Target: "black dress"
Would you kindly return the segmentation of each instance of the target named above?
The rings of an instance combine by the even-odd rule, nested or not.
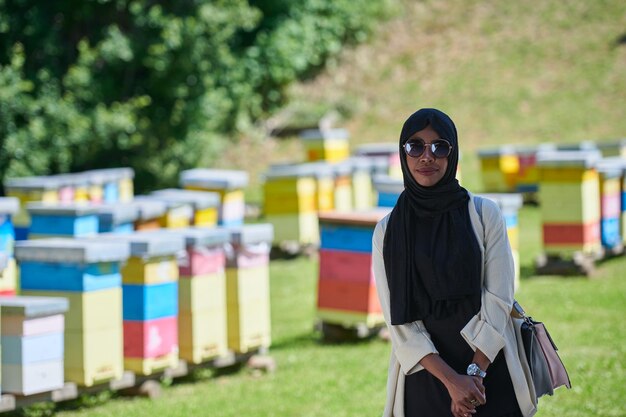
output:
[[[472,362],[474,353],[459,332],[477,312],[474,308],[476,301],[468,298],[458,304],[456,312],[443,319],[425,318],[423,322],[430,335],[433,342],[443,360],[459,373],[465,374],[468,364]],[[406,417],[441,417],[452,416],[451,409],[451,399],[445,386],[435,377],[425,370],[406,376],[405,385],[405,398],[404,405]],[[486,404],[477,407],[475,417],[522,417],[516,398],[506,362],[501,350],[489,367],[484,382],[486,393]]]

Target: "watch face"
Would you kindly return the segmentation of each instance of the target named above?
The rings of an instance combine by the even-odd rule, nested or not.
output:
[[[467,369],[467,374],[470,375],[477,375],[479,371],[478,366],[475,364],[473,363],[469,365]]]

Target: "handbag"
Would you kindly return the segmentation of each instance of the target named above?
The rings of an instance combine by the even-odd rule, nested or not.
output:
[[[553,395],[554,389],[564,386],[570,390],[571,386],[568,374],[557,352],[558,349],[549,334],[544,324],[534,320],[527,315],[519,303],[515,301],[511,312],[511,316],[517,319],[521,319],[520,332],[525,356],[528,362],[531,373],[533,384],[538,398],[544,395]]]

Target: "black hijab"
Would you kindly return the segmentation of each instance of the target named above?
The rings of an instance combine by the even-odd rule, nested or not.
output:
[[[399,150],[405,189],[401,194],[389,218],[383,246],[383,256],[390,293],[391,321],[392,325],[408,323],[426,318],[432,315],[439,319],[453,313],[457,303],[467,297],[475,298],[480,295],[480,251],[469,219],[468,206],[469,194],[455,179],[459,157],[457,132],[453,121],[444,113],[438,110],[425,108],[415,112],[405,121],[400,136]],[[453,146],[444,177],[432,187],[423,187],[416,182],[409,170],[403,146],[410,137],[430,125],[444,139],[448,140]]]

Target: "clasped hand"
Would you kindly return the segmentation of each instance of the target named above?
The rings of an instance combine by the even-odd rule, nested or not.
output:
[[[447,388],[451,399],[451,410],[454,417],[468,417],[476,412],[476,407],[486,403],[485,390],[482,379],[477,376],[470,376],[458,374],[451,382]]]

